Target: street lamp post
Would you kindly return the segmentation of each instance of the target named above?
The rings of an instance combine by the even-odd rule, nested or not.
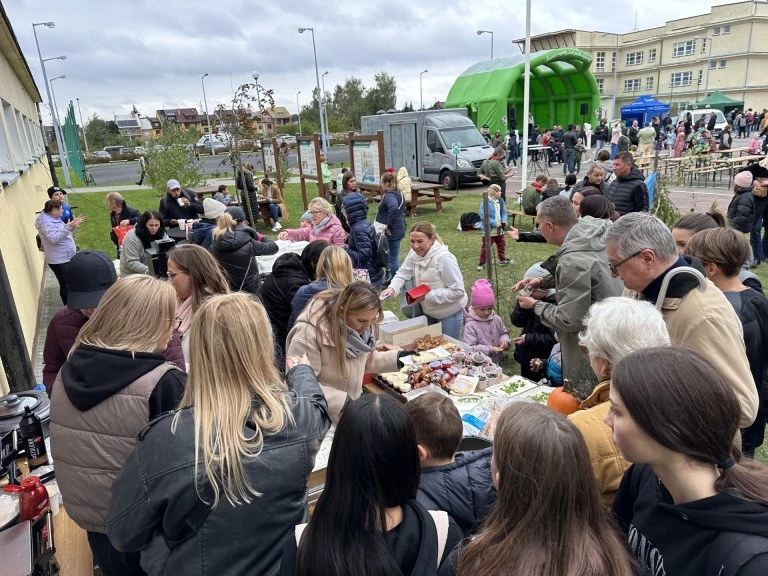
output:
[[[53,80],[66,79],[66,75],[61,75],[50,79],[49,83],[53,102],[52,115],[54,119],[54,126],[57,126],[61,133],[61,121],[60,123],[57,104],[55,96],[55,91],[53,87]],[[67,167],[68,165],[68,160],[66,142],[62,137],[62,142],[59,149],[60,153],[60,158],[67,158]],[[65,163],[62,159],[62,167],[65,167]],[[68,174],[68,167],[67,169],[67,176]]]
[[[310,27],[304,28],[300,27],[297,32],[302,33],[306,31],[311,31],[312,35],[314,58],[316,74],[316,79],[319,101],[318,103],[321,128],[322,142],[321,146],[326,153],[327,149],[327,140],[325,136],[326,130],[323,114],[323,105],[322,98],[320,98],[320,89],[321,91],[319,71],[317,63],[317,56],[314,32],[314,29]]]
[[[302,133],[301,124],[300,107],[299,100],[299,95],[302,91],[298,91],[296,95],[297,107],[298,118],[299,128],[299,134],[301,137]]]
[[[483,34],[490,34],[491,36],[491,60],[493,60],[494,44],[494,32],[491,30],[477,30],[477,35],[479,36]]]
[[[81,124],[83,138],[86,150],[86,155],[89,155],[89,151],[86,134],[81,112],[79,98],[76,98],[78,106],[78,112]]]
[[[212,156],[216,156],[215,148],[212,137],[212,133],[210,125],[210,117],[208,111],[207,100],[204,83],[204,79],[209,75],[206,73],[201,76],[201,82],[204,99],[205,110],[206,116],[206,123],[208,131],[208,139],[211,146],[211,152]]]
[[[265,127],[264,122],[264,113],[263,109],[261,105],[259,88],[258,79],[260,75],[258,71],[255,71],[251,74],[255,82],[257,94],[257,103],[259,108],[261,119],[261,128],[262,136],[266,137]]]
[[[329,124],[327,114],[327,109],[325,97],[324,77],[330,72],[326,71],[321,77],[323,96],[323,109],[325,120],[325,124],[326,130],[330,131]]]
[[[52,29],[56,26],[54,22],[49,21],[45,22],[33,23],[33,32],[40,61],[45,85],[48,97],[49,105],[53,111],[53,101],[45,67],[44,61],[42,57],[38,39],[36,33],[36,27],[42,25]],[[63,149],[62,138],[58,124],[54,120],[54,131],[59,149],[66,186],[71,188],[71,182],[69,172],[69,164],[65,154],[61,153]],[[60,56],[54,59],[66,60],[66,56]]]
[[[423,110],[423,95],[422,82],[422,78],[423,74],[428,73],[428,69],[426,69],[420,73],[420,110]]]

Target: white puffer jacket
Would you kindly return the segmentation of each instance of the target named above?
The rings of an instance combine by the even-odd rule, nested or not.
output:
[[[421,258],[411,249],[392,281],[390,286],[398,296],[407,281],[413,279],[415,286],[426,284],[430,289],[421,305],[424,314],[439,320],[451,316],[466,306],[468,300],[461,271],[455,256],[449,252],[448,247],[436,240],[429,251]]]

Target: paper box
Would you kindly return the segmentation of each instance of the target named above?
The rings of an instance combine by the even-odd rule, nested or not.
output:
[[[428,327],[426,317],[420,315],[420,317],[379,326],[379,339],[381,343],[399,346],[405,344],[409,344],[413,343],[415,339],[425,335],[436,336],[442,336],[442,326],[440,322]]]
[[[429,286],[422,284],[407,291],[405,295],[406,297],[406,303],[410,305],[417,299],[421,297],[426,295],[430,290]]]

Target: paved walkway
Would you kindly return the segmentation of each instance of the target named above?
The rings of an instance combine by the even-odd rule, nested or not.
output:
[[[63,306],[59,293],[59,287],[58,282],[48,266],[45,266],[44,278],[42,287],[41,304],[38,314],[38,323],[39,329],[34,346],[33,352],[33,366],[36,382],[42,383],[43,357],[43,353],[48,326],[52,317],[58,309]]]

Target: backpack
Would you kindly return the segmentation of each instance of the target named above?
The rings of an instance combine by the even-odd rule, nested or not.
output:
[[[730,532],[722,532],[715,540],[709,550],[707,562],[707,574],[722,576],[735,576],[744,565],[756,556],[768,553],[768,539],[759,535]]]
[[[390,261],[390,256],[389,243],[386,235],[384,231],[378,231],[374,230],[374,240],[372,246],[372,260],[375,266],[375,267],[389,269]]]
[[[475,225],[481,221],[479,214],[475,212],[469,212],[461,215],[460,217],[459,230],[462,231],[475,230]]]

